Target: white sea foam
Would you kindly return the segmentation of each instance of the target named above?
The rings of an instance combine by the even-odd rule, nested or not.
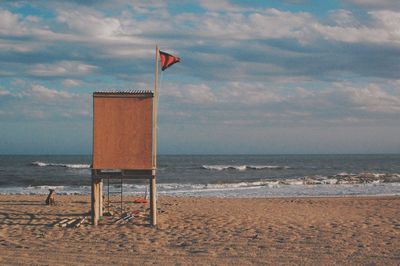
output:
[[[242,171],[246,170],[246,165],[203,165],[202,168],[210,170],[217,170],[219,171],[231,169],[232,170],[237,170]]]
[[[32,165],[42,167],[62,167],[76,169],[88,169],[90,168],[90,164],[72,164],[54,163],[49,163],[37,161],[33,162],[32,161]]]
[[[276,181],[261,181],[259,182],[244,182],[229,184],[210,184],[206,185],[200,184],[180,184],[176,183],[164,184],[157,184],[157,191],[160,195],[183,196],[234,197],[243,197],[247,198],[256,197],[302,197],[325,196],[375,195],[400,195],[400,183],[364,184],[356,184],[336,185],[332,186],[323,184],[309,185],[300,184],[284,185]],[[55,189],[56,193],[60,195],[72,195],[76,194],[89,195],[91,190],[89,186],[30,186],[28,187],[0,187],[0,194],[25,194],[23,195],[37,194],[44,195],[48,193],[48,189]],[[146,188],[144,185],[136,185],[124,184],[124,195],[144,195]],[[115,191],[119,191],[119,187],[115,186],[111,186],[110,190]]]
[[[287,166],[267,165],[202,165],[203,170],[204,169],[211,170],[223,171],[221,170],[235,170],[244,171],[249,169],[253,170],[272,169],[288,169],[291,167]]]
[[[43,162],[35,161],[37,162],[32,162],[32,165],[40,166],[41,167],[48,166],[48,164]]]
[[[90,168],[90,164],[65,164],[65,167],[69,168],[82,169],[88,169]]]

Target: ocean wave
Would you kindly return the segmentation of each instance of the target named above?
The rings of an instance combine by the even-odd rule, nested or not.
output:
[[[49,163],[38,161],[36,161],[31,163],[32,165],[42,167],[62,167],[76,169],[88,169],[90,168],[90,164],[72,164],[54,163]]]
[[[240,171],[251,170],[273,169],[290,169],[290,167],[288,166],[268,165],[202,165],[201,169],[214,170],[220,171],[227,170],[236,170]]]
[[[276,180],[270,179],[248,182],[225,183],[215,184],[166,183],[161,183],[157,184],[157,191],[160,195],[183,196],[215,196],[220,197],[231,196],[260,197],[281,196],[308,196],[341,195],[368,194],[375,195],[388,193],[400,195],[400,182],[380,182],[372,181],[368,183],[344,183],[334,178],[319,177],[315,178],[297,179],[290,179]],[[45,185],[41,186],[15,187],[0,187],[0,194],[6,194],[43,195],[47,194],[49,189],[54,189],[58,195],[89,195],[91,192],[91,186],[48,186]],[[137,195],[144,196],[147,189],[145,185],[123,184],[123,189],[124,195]],[[114,184],[110,186],[110,191],[117,192],[121,191],[119,185]]]
[[[314,185],[321,184],[330,185],[353,184],[368,184],[391,183],[400,183],[400,174],[396,173],[383,173],[365,172],[356,174],[343,172],[335,175],[329,176],[318,176],[320,175],[312,176],[308,176],[297,179],[293,182],[301,183],[305,185]]]
[[[368,183],[395,183],[400,182],[400,174],[398,173],[380,173],[368,172],[364,172],[362,173],[355,174],[341,173],[334,176],[334,177],[338,179],[337,184],[347,184]]]

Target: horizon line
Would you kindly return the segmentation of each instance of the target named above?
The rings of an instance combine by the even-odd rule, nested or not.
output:
[[[375,153],[166,153],[158,154],[158,156],[191,156],[195,155],[202,156],[220,156],[235,155],[233,156],[246,155],[268,156],[279,155],[400,155],[400,152],[396,153],[390,152],[385,153],[383,152],[377,152]],[[0,156],[90,156],[93,154],[89,153],[48,153],[50,154],[42,153],[3,153],[5,154],[0,153]]]

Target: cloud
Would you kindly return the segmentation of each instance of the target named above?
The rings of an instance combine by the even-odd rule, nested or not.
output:
[[[226,0],[215,1],[211,0],[202,0],[201,2],[200,0],[200,5],[208,11],[220,11],[229,12],[243,10],[243,8],[240,8],[232,4],[230,1]]]
[[[342,27],[356,27],[361,25],[361,23],[355,18],[353,14],[350,10],[340,9],[338,10],[334,10],[329,12],[329,18],[333,21],[335,25]]]
[[[204,12],[188,12],[177,15],[170,13],[165,4],[158,5],[117,2],[113,5],[101,1],[97,6],[90,2],[83,6],[73,2],[63,3],[56,1],[46,8],[53,7],[54,18],[34,19],[6,11],[10,26],[5,28],[20,28],[19,38],[3,38],[0,44],[0,60],[10,62],[6,69],[0,66],[0,71],[3,75],[16,76],[21,73],[27,73],[40,79],[49,78],[69,79],[78,76],[83,80],[94,77],[101,78],[107,76],[109,80],[124,80],[143,82],[146,74],[152,72],[151,62],[154,55],[154,45],[158,41],[161,47],[181,55],[185,61],[177,67],[182,75],[198,78],[202,80],[239,81],[249,79],[257,81],[302,80],[312,79],[323,80],[335,77],[340,80],[342,75],[356,75],[386,78],[395,78],[399,63],[387,61],[400,49],[400,38],[397,30],[398,16],[397,12],[381,11],[371,11],[364,19],[357,19],[351,11],[343,9],[330,11],[328,20],[322,20],[310,13],[285,11],[272,8],[260,8],[254,9],[238,6],[229,2],[202,2],[203,7],[210,7]],[[343,72],[338,76],[337,68]]]
[[[191,85],[183,87],[173,87],[169,84],[163,87],[160,99],[161,113],[163,123],[191,123],[195,121],[207,125],[222,122],[227,125],[246,126],[273,125],[291,126],[318,125],[362,125],[392,121],[397,121],[400,114],[400,86],[388,83],[383,86],[374,83],[359,85],[347,82],[337,83],[325,88],[313,89],[299,87],[294,89],[269,87],[261,83],[244,83],[232,82],[216,89],[203,84],[199,86]],[[177,114],[182,114],[177,119]]]
[[[0,66],[0,73],[4,73],[13,78],[23,75],[30,80],[26,84],[36,84],[24,90],[39,102],[39,98],[46,99],[53,103],[60,99],[81,101],[69,91],[79,91],[78,95],[100,88],[135,86],[152,87],[155,42],[163,48],[182,57],[182,61],[166,74],[166,84],[161,94],[168,102],[163,106],[165,113],[185,114],[230,122],[251,124],[257,121],[294,122],[324,119],[331,121],[350,118],[363,119],[366,114],[373,114],[375,118],[386,113],[391,120],[396,111],[396,96],[384,86],[373,87],[386,79],[398,80],[400,37],[397,27],[400,23],[398,12],[385,10],[372,10],[362,15],[349,9],[330,10],[328,18],[321,19],[317,14],[264,7],[253,9],[226,1],[218,2],[202,1],[197,12],[181,12],[162,4],[154,6],[148,3],[128,3],[121,1],[110,4],[104,1],[97,4],[93,2],[83,5],[73,2],[64,3],[55,1],[47,7],[53,12],[53,16],[43,18],[31,17],[5,10],[1,25],[0,60],[8,62],[7,66]],[[344,83],[348,80],[363,80],[365,86]],[[13,84],[17,89],[28,85]],[[6,35],[18,33],[18,37],[11,37]],[[369,98],[370,93],[380,101]],[[72,113],[63,109],[62,113]],[[6,88],[13,94],[13,89]],[[314,89],[321,86],[320,91]]]
[[[397,26],[400,22],[400,13],[392,11],[370,11],[369,14],[372,20],[372,24],[370,25],[350,26],[354,24],[354,20],[349,12],[340,15],[340,17],[346,16],[345,20],[346,22],[343,27],[343,23],[335,26],[331,26],[320,24],[316,24],[314,27],[319,33],[325,39],[351,43],[363,43],[367,42],[371,43],[391,45],[400,47],[400,32]]]
[[[274,89],[266,88],[262,83],[254,83],[248,84],[240,82],[231,82],[218,89],[212,88],[205,84],[190,84],[178,87],[168,83],[163,89],[164,91],[160,94],[173,99],[182,104],[194,104],[208,106],[213,104],[216,105],[237,104],[255,106],[254,105],[274,102],[277,103],[283,99]]]
[[[11,35],[15,34],[15,31],[17,31],[19,27],[18,23],[18,16],[15,14],[14,14],[7,10],[0,9],[0,34],[3,35]]]
[[[10,92],[6,90],[1,90],[0,88],[0,96],[11,95],[11,93]]]
[[[71,10],[59,10],[59,13],[57,19],[59,22],[67,24],[71,30],[80,34],[92,37],[105,39],[110,38],[114,38],[123,33],[121,28],[121,24],[119,20],[115,18],[104,17],[103,15],[98,12],[93,11],[89,12],[86,8],[85,11]]]
[[[82,85],[82,82],[79,80],[70,79],[66,79],[62,81],[62,85],[66,87],[74,87]]]
[[[395,0],[341,0],[344,2],[354,4],[363,7],[378,9],[400,9],[400,5],[399,1]]]
[[[378,85],[376,84],[370,84],[365,87],[344,86],[343,83],[336,87],[339,89],[340,93],[343,93],[351,102],[354,105],[353,108],[368,112],[369,113],[376,113],[393,114],[400,115],[400,93],[396,94],[391,94]]]
[[[303,43],[308,41],[310,37],[307,31],[308,25],[314,22],[311,15],[304,13],[294,13],[281,11],[276,9],[271,8],[269,9],[255,11],[248,14],[244,13],[229,12],[225,13],[209,13],[193,16],[186,16],[179,19],[179,23],[188,23],[194,26],[199,37],[204,38],[217,38],[220,40],[243,40],[269,38],[275,39],[282,38],[291,38]]]
[[[27,16],[25,17],[19,14],[13,13],[0,7],[0,36],[6,36],[19,37],[37,35],[50,32],[46,26],[42,27],[41,20],[38,16]]]
[[[221,90],[219,98],[220,98],[220,101],[230,104],[238,104],[250,106],[255,106],[261,104],[276,103],[280,103],[284,98],[278,93],[276,89],[272,89],[264,84],[260,83],[254,83],[232,82],[228,86]]]
[[[165,89],[165,92],[161,92],[161,94],[166,96],[175,98],[178,102],[188,104],[207,104],[212,103],[216,101],[216,97],[212,91],[210,87],[205,84],[189,84],[189,85],[178,87],[167,85]]]
[[[196,103],[211,103],[215,101],[215,96],[211,89],[206,85],[205,84],[202,84],[198,85],[194,85],[196,86],[191,85],[187,86],[187,90],[186,94],[188,95],[191,102]]]
[[[29,74],[36,76],[49,76],[47,77],[56,76],[64,77],[73,76],[79,76],[86,75],[95,71],[98,67],[91,65],[87,64],[77,61],[60,61],[53,64],[37,64],[30,67]]]
[[[27,120],[32,121],[36,120],[57,121],[60,119],[69,119],[73,120],[82,119],[87,119],[90,115],[91,105],[90,94],[86,93],[72,93],[67,91],[50,88],[40,84],[34,84],[21,91],[17,92],[4,91],[4,93],[0,93],[0,102],[4,113],[2,116],[2,121],[22,121]]]
[[[47,88],[45,86],[39,85],[33,85],[31,89],[32,92],[34,96],[38,96],[42,98],[51,99],[57,99],[55,98],[62,99],[68,99],[72,98],[76,96],[76,94],[69,93],[64,91],[59,91]]]

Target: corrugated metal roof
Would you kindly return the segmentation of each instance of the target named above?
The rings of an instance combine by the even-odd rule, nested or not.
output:
[[[149,90],[104,90],[100,91],[97,91],[93,92],[93,95],[97,94],[98,95],[106,95],[104,94],[111,95],[120,95],[124,94],[135,95],[140,95],[153,96],[153,92]]]

